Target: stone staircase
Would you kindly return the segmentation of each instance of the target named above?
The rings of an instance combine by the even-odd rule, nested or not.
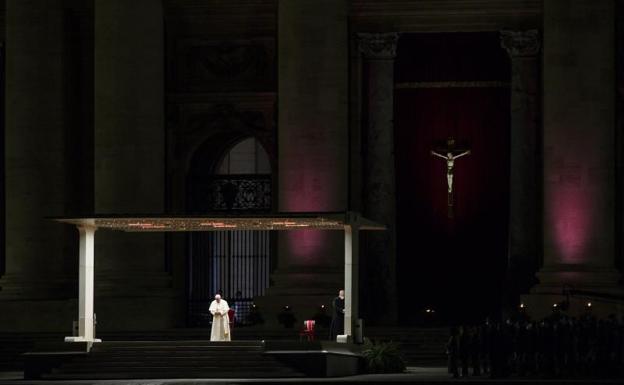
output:
[[[400,343],[400,348],[409,366],[429,367],[446,366],[445,345],[448,338],[448,330],[444,328],[405,328],[397,327],[391,328],[369,327],[365,329],[366,337],[379,341],[394,341]],[[62,342],[66,333],[0,333],[0,371],[18,371],[24,369],[21,354],[33,350],[35,346],[35,341],[45,343]],[[113,341],[192,341],[209,339],[210,330],[206,329],[175,329],[146,332],[101,332],[97,335],[105,341],[100,345],[102,349]],[[249,327],[233,329],[234,342],[266,340],[299,340],[298,331],[294,329],[264,329]],[[317,334],[319,339],[325,339],[328,331],[320,329]]]
[[[263,342],[253,341],[236,341],[224,343],[203,341],[125,341],[123,342],[103,342],[94,345],[90,353],[69,360],[51,372],[42,376],[43,379],[56,380],[76,380],[85,379],[94,380],[117,379],[191,378],[288,378],[303,377],[303,374],[264,354]]]
[[[35,340],[44,342],[61,341],[63,340],[63,334],[57,333],[0,333],[0,371],[19,371],[23,370],[23,361],[21,355],[26,352],[34,350]]]

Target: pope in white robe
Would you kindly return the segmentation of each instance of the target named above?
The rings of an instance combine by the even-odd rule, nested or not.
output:
[[[231,341],[229,322],[229,314],[228,316],[229,307],[227,301],[223,300],[219,294],[217,294],[211,304],[209,310],[213,317],[210,341]]]

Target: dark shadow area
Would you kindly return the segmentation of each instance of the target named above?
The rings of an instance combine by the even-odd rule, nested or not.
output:
[[[397,185],[397,226],[400,320],[404,325],[475,321],[499,312],[503,296],[507,251],[507,241],[509,165],[509,61],[496,33],[457,33],[453,34],[422,34],[406,35],[400,38],[395,69],[395,142]],[[431,154],[432,150],[446,154],[449,137],[454,140],[452,152],[454,156],[470,149],[470,153],[454,161],[452,185],[452,194],[448,193],[447,161]]]

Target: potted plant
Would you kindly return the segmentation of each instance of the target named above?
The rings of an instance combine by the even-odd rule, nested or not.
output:
[[[399,349],[399,344],[391,341],[387,342],[374,342],[369,339],[365,339],[364,346],[362,353],[366,363],[366,368],[369,373],[401,373],[405,371],[406,367],[405,362]]]

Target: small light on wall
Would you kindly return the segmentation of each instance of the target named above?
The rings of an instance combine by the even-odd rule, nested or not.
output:
[[[591,302],[587,302],[586,306],[587,308],[591,308],[592,307],[592,303]]]
[[[553,305],[553,308],[557,308],[558,306],[557,302],[556,304],[555,302]]]
[[[519,305],[520,309],[525,309],[525,307],[526,307],[524,303],[522,303]]]
[[[325,309],[325,305],[321,305],[321,309]]]
[[[429,314],[435,313],[435,310],[428,308],[424,311]]]

